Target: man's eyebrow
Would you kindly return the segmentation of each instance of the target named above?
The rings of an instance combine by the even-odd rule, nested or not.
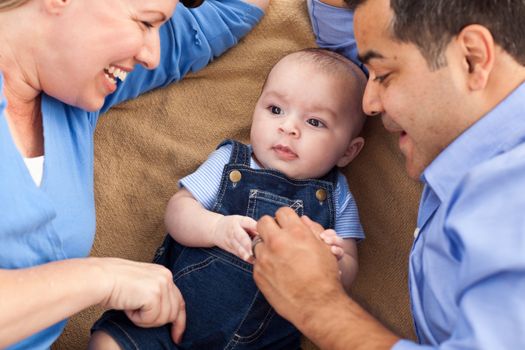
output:
[[[360,55],[358,55],[358,59],[364,64],[367,64],[370,60],[375,59],[381,59],[385,58],[383,55],[378,52],[373,50],[370,50],[365,53],[366,54]]]

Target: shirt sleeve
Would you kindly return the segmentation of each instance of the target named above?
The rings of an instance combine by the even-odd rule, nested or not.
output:
[[[335,192],[336,206],[336,211],[335,230],[338,235],[344,238],[354,238],[360,240],[366,238],[360,222],[357,205],[349,189],[347,181],[344,175],[340,172]]]
[[[313,31],[315,35],[317,43],[319,47],[328,49],[339,53],[350,59],[363,69],[364,67],[358,58],[358,54],[353,25],[353,12],[346,8],[335,7],[324,3],[319,0],[307,0],[308,9]]]
[[[227,144],[214,151],[204,163],[193,173],[183,178],[179,182],[179,186],[184,188],[190,192],[194,197],[205,209],[210,210],[213,208],[219,190],[222,174],[224,167],[229,161],[233,146],[231,144]]]
[[[158,87],[165,86],[180,79],[190,72],[195,72],[203,68],[214,58],[220,55],[233,46],[257,24],[265,13],[258,7],[240,0],[208,0],[196,9],[188,9],[179,2],[171,19],[160,28],[161,55],[159,66],[153,70],[149,70],[139,65],[130,73],[124,82],[120,82],[116,92],[107,97],[101,113],[118,103],[136,97],[142,93]]]

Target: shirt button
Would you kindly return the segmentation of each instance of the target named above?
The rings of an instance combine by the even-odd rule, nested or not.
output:
[[[327,196],[326,191],[323,189],[318,189],[315,194],[317,199],[320,201],[325,201]]]
[[[240,181],[242,177],[242,176],[241,172],[237,170],[232,170],[229,175],[229,179],[234,183],[236,183]]]

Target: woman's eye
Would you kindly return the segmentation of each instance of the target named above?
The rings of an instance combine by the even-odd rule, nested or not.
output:
[[[307,123],[315,127],[321,128],[326,126],[325,125],[325,124],[319,120],[317,119],[311,118],[307,120]]]
[[[274,114],[278,115],[282,114],[282,111],[280,107],[274,106],[270,106],[270,110],[272,114]]]
[[[149,22],[145,21],[141,21],[141,22],[145,27],[149,29],[154,27],[153,24],[152,24]]]

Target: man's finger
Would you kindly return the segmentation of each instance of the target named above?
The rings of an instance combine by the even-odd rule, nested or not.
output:
[[[257,245],[263,242],[263,240],[260,236],[256,236],[252,241],[251,246],[251,250],[253,258],[255,259],[257,255],[256,250]]]
[[[285,228],[287,228],[291,226],[304,225],[301,220],[300,218],[294,210],[288,207],[282,207],[277,210],[276,214],[276,220],[280,227]]]
[[[257,223],[257,231],[260,237],[264,240],[268,237],[267,236],[271,234],[280,230],[280,226],[278,224],[275,220],[275,219],[267,215],[266,215],[259,219]]]
[[[304,214],[301,218],[302,222],[312,231],[317,238],[319,238],[319,236],[324,230],[324,229],[321,225],[316,222],[312,221],[310,218],[305,215]]]

